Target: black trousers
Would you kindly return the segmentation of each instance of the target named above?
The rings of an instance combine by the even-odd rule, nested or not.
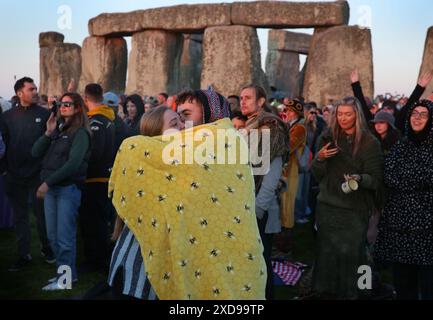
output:
[[[267,268],[267,272],[266,295],[266,300],[274,300],[274,290],[273,271],[271,259],[272,249],[272,244],[273,234],[269,234],[265,233],[265,229],[268,217],[267,211],[261,220],[257,220],[262,243],[264,247],[264,251],[263,253]]]
[[[111,220],[112,212],[108,195],[108,183],[88,183],[83,186],[81,205],[79,211],[79,216],[80,226],[83,244],[85,263],[93,266],[97,268],[107,269],[109,264],[109,251]]]
[[[36,218],[36,224],[38,236],[41,244],[41,247],[47,255],[52,253],[47,236],[44,211],[44,205],[42,200],[36,198],[36,192],[40,185],[39,179],[23,180],[17,179],[9,175],[6,175],[5,183],[6,187],[6,194],[9,200],[14,213],[15,221],[15,229],[17,240],[19,257],[24,257],[30,253],[31,232],[29,210],[31,201],[33,212]]]
[[[397,300],[433,300],[433,266],[424,266],[395,263],[393,266],[393,272],[394,284],[397,294]]]

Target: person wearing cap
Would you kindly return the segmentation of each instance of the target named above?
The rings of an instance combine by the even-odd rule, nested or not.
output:
[[[113,121],[115,128],[115,150],[118,150],[123,140],[131,136],[131,129],[127,125],[118,115],[119,97],[115,93],[111,92],[104,93],[104,99],[103,103],[114,110],[115,114],[115,118]]]
[[[374,252],[375,259],[385,263],[392,264],[393,280],[398,300],[433,300],[433,294],[433,137],[433,102],[426,100],[422,100],[412,104],[408,111],[405,125],[407,129],[403,136],[394,146],[385,158],[384,182],[389,194],[379,224],[379,230]]]
[[[290,132],[290,156],[288,164],[284,169],[283,176],[288,182],[288,189],[281,197],[281,215],[282,227],[289,229],[294,228],[295,217],[298,222],[305,223],[305,212],[299,212],[304,210],[298,210],[296,218],[295,215],[295,204],[296,200],[300,200],[304,195],[298,195],[299,173],[299,169],[298,160],[303,153],[306,143],[307,131],[304,125],[304,105],[299,101],[290,99],[286,101],[284,113],[286,116],[286,122],[288,123]]]
[[[385,111],[381,111],[376,114],[374,118],[371,122],[373,125],[373,132],[380,142],[384,155],[388,154],[392,146],[399,140],[400,136],[399,132],[395,126],[395,119],[393,115]]]
[[[156,97],[152,96],[145,96],[144,101],[144,111],[145,113],[158,106],[158,99]]]

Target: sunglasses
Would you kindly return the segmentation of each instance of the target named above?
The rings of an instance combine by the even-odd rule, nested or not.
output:
[[[310,115],[317,115],[319,113],[315,112],[309,112]]]
[[[429,113],[427,112],[420,112],[414,111],[411,113],[411,117],[415,118],[416,120],[417,118],[424,119],[428,119],[429,117]]]
[[[72,102],[60,102],[59,105],[59,107],[63,107],[61,106],[68,108],[70,108],[74,106],[74,103]]]

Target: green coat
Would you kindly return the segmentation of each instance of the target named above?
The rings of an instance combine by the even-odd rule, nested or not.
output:
[[[355,156],[351,156],[351,147],[350,137],[342,134],[338,140],[339,154],[320,163],[316,158],[313,162],[311,171],[320,184],[320,192],[318,196],[317,215],[316,223],[318,228],[316,258],[313,275],[313,291],[328,298],[347,299],[355,299],[359,297],[358,282],[359,277],[358,268],[366,263],[366,241],[368,222],[371,211],[377,204],[376,200],[382,188],[383,162],[383,156],[379,142],[371,134],[367,134],[361,144],[361,148]],[[341,186],[345,181],[344,174],[359,174],[363,177],[357,191],[347,194],[342,191]],[[326,134],[319,140],[319,150],[330,141]]]
[[[374,136],[368,133],[361,143],[361,147],[356,156],[352,156],[351,151],[352,147],[348,136],[343,134],[338,140],[338,146],[340,150],[337,155],[322,162],[318,161],[316,157],[313,161],[311,171],[314,176],[319,183],[320,189],[317,201],[336,208],[353,209],[360,209],[368,212],[375,206],[375,202],[382,189],[384,159],[380,144]],[[350,194],[346,194],[342,191],[341,186],[345,181],[344,174],[360,174],[362,177],[359,190]],[[319,150],[330,141],[329,133],[324,133],[319,140]]]

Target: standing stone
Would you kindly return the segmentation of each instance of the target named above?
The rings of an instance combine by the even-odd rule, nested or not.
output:
[[[143,95],[155,95],[161,92],[166,92],[169,94],[177,93],[179,86],[179,62],[182,49],[183,40],[182,35],[164,31],[154,30],[150,30],[134,34],[132,38],[132,48],[128,68],[128,79],[126,91],[128,94],[135,93]]]
[[[361,82],[365,96],[372,98],[374,93],[371,33],[369,29],[362,28],[355,26],[339,26],[323,30],[314,34],[307,65],[303,94],[306,100],[317,102],[319,104],[327,104],[330,99],[334,100],[339,100],[347,96],[353,96],[350,79],[351,70],[357,68],[359,71]]]
[[[300,64],[299,53],[277,50],[268,50],[266,61],[266,73],[269,85],[275,87],[278,91],[282,91],[287,96],[294,98],[300,94],[299,82]]]
[[[422,65],[420,71],[420,75],[424,74],[424,73],[429,71],[433,71],[433,27],[430,27],[427,32],[423,57],[423,60]],[[423,94],[422,98],[425,99],[429,96],[430,96],[433,91],[433,83],[431,82],[430,82],[426,89],[424,94]]]
[[[67,91],[68,84],[72,79],[79,80],[81,73],[81,48],[78,44],[57,43],[54,45],[40,48],[40,86],[39,90],[40,94],[45,94],[49,96],[60,96]]]
[[[307,34],[303,33],[299,33],[282,30],[270,30],[268,34],[268,50],[277,50],[294,52],[302,54],[308,54],[310,49],[312,39],[312,35]]]
[[[254,83],[263,86],[267,91],[268,87],[266,77],[261,67],[260,46],[256,30],[255,28],[243,26],[228,26],[224,27],[214,27],[206,29],[204,35],[203,52],[203,68],[201,78],[201,87],[205,88],[211,84],[216,90],[226,97],[230,95],[239,95],[241,87],[250,83]]]
[[[105,91],[111,91],[120,94],[125,92],[127,65],[127,46],[126,41],[122,38],[87,37],[83,42],[82,55],[82,74],[79,85],[79,91],[83,92],[86,85],[90,83],[97,83],[101,85]]]
[[[53,46],[54,45],[63,43],[65,38],[63,34],[55,32],[44,32],[39,34],[39,44],[40,48],[45,47]]]
[[[184,37],[182,54],[180,59],[179,80],[179,86],[180,90],[187,89],[200,89],[200,80],[202,68],[202,51],[203,35],[199,34],[185,34]]]

